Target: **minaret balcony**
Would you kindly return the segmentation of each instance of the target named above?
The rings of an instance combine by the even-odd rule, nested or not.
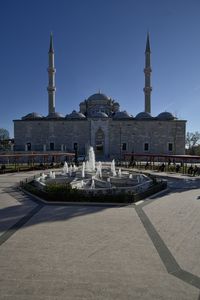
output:
[[[53,67],[48,67],[47,70],[49,73],[55,73],[56,71],[57,70]]]
[[[56,91],[56,87],[54,86],[48,86],[47,89],[48,92],[52,92]]]
[[[153,70],[149,67],[145,68],[144,69],[144,73],[146,74],[150,74],[152,71]]]
[[[150,93],[152,91],[152,87],[144,87],[143,90],[145,93],[146,94]]]

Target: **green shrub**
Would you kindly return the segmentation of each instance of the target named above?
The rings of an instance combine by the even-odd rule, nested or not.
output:
[[[157,182],[155,181],[151,187],[147,190],[143,192],[137,193],[132,192],[125,194],[114,194],[110,193],[105,195],[100,193],[94,195],[93,191],[86,193],[82,191],[77,189],[73,189],[69,183],[61,184],[55,183],[47,184],[44,190],[38,190],[32,183],[28,183],[23,186],[25,190],[29,191],[29,192],[42,198],[48,201],[73,202],[86,202],[117,203],[132,203],[138,201],[156,193],[166,188],[167,184],[166,182]]]

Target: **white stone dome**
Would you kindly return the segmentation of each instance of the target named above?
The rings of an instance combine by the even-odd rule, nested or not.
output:
[[[117,112],[113,115],[114,120],[115,119],[125,119],[134,118],[125,111],[119,111]]]
[[[35,112],[31,112],[33,113],[30,113],[22,117],[22,120],[32,120],[37,119],[41,119],[44,117],[40,114]]]
[[[161,113],[156,117],[160,120],[173,120],[176,118],[169,112],[163,112]]]
[[[138,119],[152,119],[153,118],[150,113],[146,112],[141,112],[137,114],[135,118]]]
[[[45,118],[50,119],[60,119],[64,118],[64,115],[60,114],[62,113],[55,112],[53,113],[51,113]]]
[[[75,111],[74,109],[71,114],[67,115],[66,114],[66,118],[79,119],[84,119],[87,117],[82,113]]]
[[[110,100],[110,98],[104,94],[102,93],[96,93],[92,95],[86,100],[90,101],[99,100]]]
[[[95,113],[91,116],[93,117],[98,118],[108,118],[108,115],[105,113],[100,111]]]

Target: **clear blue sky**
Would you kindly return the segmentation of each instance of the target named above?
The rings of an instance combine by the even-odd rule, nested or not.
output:
[[[0,95],[1,102],[0,111],[0,126],[9,130],[11,136],[13,136],[13,119],[18,119],[30,112],[38,112],[47,116],[47,91],[48,79],[47,75],[49,38],[50,32],[53,31],[54,39],[56,74],[56,111],[67,114],[74,109],[78,110],[80,102],[99,90],[118,101],[121,105],[121,110],[125,110],[134,115],[144,110],[144,97],[143,93],[144,81],[144,54],[147,30],[149,30],[152,55],[152,115],[154,116],[163,111],[170,111],[178,117],[187,120],[187,131],[193,131],[200,130],[199,116],[200,112],[200,0],[60,0],[56,1],[48,0],[1,0],[0,5]]]

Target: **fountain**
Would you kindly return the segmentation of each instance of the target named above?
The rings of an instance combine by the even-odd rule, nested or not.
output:
[[[82,167],[82,178],[85,178],[85,162],[83,162]]]
[[[92,180],[90,188],[93,189],[95,188],[95,183],[94,178],[96,177],[92,176]]]
[[[111,171],[113,176],[116,176],[115,161],[114,158],[111,163]]]
[[[110,166],[101,162],[98,162],[96,167],[95,164],[95,156],[94,152],[93,147],[90,147],[88,153],[89,161],[83,162],[82,166],[78,167],[70,165],[69,167],[66,161],[60,173],[58,172],[50,171],[49,176],[42,174],[39,180],[37,178],[37,184],[39,185],[41,181],[41,189],[48,181],[52,183],[53,179],[57,184],[64,184],[69,183],[73,189],[78,189],[84,192],[84,194],[97,195],[101,194],[103,195],[110,194],[114,195],[121,194],[128,194],[139,191],[144,191],[152,184],[152,180],[146,175],[137,173],[129,170],[120,168],[116,170],[115,164],[115,160],[113,159]]]
[[[48,175],[46,175],[43,173],[42,173],[40,178],[42,183],[43,182],[44,182],[47,176]]]
[[[72,165],[70,165],[69,170],[69,175],[71,178],[73,169]]]
[[[63,175],[67,175],[69,172],[69,170],[67,162],[65,161],[62,171]]]
[[[88,153],[89,159],[87,167],[88,171],[95,171],[95,155],[93,147],[89,147],[89,149]]]
[[[100,178],[102,178],[102,164],[99,160],[97,167],[96,176]]]

